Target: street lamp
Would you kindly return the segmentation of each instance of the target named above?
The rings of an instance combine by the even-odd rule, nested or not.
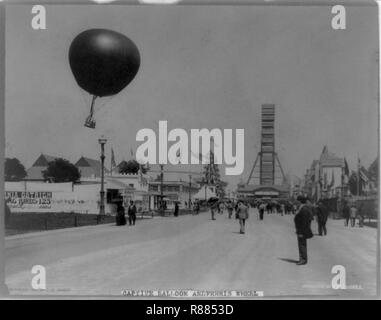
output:
[[[101,216],[106,214],[105,213],[104,193],[104,162],[105,158],[104,147],[107,141],[108,140],[103,137],[99,139],[98,140],[98,141],[101,146],[101,182],[100,201],[100,209],[99,213]]]

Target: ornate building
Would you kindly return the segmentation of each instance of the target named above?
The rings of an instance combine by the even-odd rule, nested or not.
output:
[[[344,177],[345,162],[344,158],[338,157],[333,153],[328,151],[328,147],[324,146],[321,154],[319,160],[313,160],[309,169],[306,170],[304,187],[303,190],[312,200],[316,201],[322,198],[331,198],[340,197],[347,188]]]

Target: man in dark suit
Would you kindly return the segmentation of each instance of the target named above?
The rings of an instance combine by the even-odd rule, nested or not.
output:
[[[179,207],[178,202],[175,202],[174,212],[174,216],[177,217],[179,213]]]
[[[300,208],[294,218],[295,227],[298,241],[299,256],[299,260],[297,265],[303,265],[307,264],[308,259],[307,252],[307,239],[312,238],[313,235],[310,227],[312,216],[312,212],[310,206],[307,204],[308,198],[300,195],[297,199],[301,204]]]
[[[327,235],[326,222],[327,224],[328,216],[328,211],[326,207],[324,205],[322,201],[319,201],[316,209],[318,226],[318,232],[320,236]]]
[[[350,214],[350,210],[349,206],[347,202],[344,202],[342,211],[343,213],[343,217],[345,220],[344,224],[347,228],[349,224]]]
[[[133,201],[131,199],[130,204],[128,207],[128,213],[129,225],[135,225],[136,218],[136,214],[137,210],[135,205]]]

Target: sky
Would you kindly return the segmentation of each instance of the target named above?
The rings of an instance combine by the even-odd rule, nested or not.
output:
[[[245,169],[243,175],[223,177],[233,189],[240,179],[247,180],[260,145],[261,104],[272,103],[276,105],[276,148],[284,171],[301,177],[314,159],[318,159],[325,144],[331,152],[346,158],[351,169],[355,170],[358,153],[363,164],[367,167],[378,155],[378,119],[377,10],[373,7],[346,7],[346,30],[333,30],[331,26],[331,6],[170,6],[74,6],[47,6],[47,30],[33,30],[31,26],[31,5],[14,5],[6,8],[6,101],[5,106],[6,156],[18,158],[28,169],[40,153],[63,157],[75,162],[81,155],[98,159],[100,150],[98,138],[103,135],[108,139],[106,147],[106,163],[110,162],[110,147],[114,149],[117,162],[131,157],[130,150],[135,150],[140,143],[135,141],[137,130],[150,127],[158,132],[158,120],[168,120],[168,129],[181,128],[186,130],[204,128],[245,129]],[[68,48],[77,34],[90,28],[106,28],[122,33],[135,42],[141,54],[141,66],[137,75],[128,87],[112,98],[103,99],[100,110],[96,113],[97,127],[93,130],[83,126],[90,104],[90,96],[77,86],[68,62]],[[177,170],[200,171],[200,167],[180,165]]]

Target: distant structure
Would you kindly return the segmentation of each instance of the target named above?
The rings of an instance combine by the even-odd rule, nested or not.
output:
[[[82,156],[75,164],[75,165],[79,170],[81,174],[81,178],[90,178],[88,177],[96,178],[101,176],[101,168],[102,170],[101,162],[98,160],[93,159]],[[105,175],[106,173],[107,175],[108,171],[105,167]]]
[[[300,195],[302,195],[304,190],[303,191],[304,183],[304,179],[300,178],[297,176],[290,173],[288,174],[286,174],[286,179],[287,183],[289,186],[290,197],[294,198],[295,199]]]
[[[262,110],[261,135],[261,148],[255,160],[249,176],[245,184],[240,184],[237,189],[238,197],[241,198],[263,198],[267,199],[276,198],[289,198],[289,186],[286,182],[285,175],[277,154],[275,151],[275,134],[274,130],[275,124],[275,104],[262,104]]]
[[[45,180],[43,176],[42,172],[46,170],[48,167],[49,162],[51,162],[57,159],[57,157],[52,156],[44,154],[40,154],[40,155],[29,169],[27,169],[27,175],[25,179],[25,180],[34,181],[43,181]]]
[[[43,176],[43,172],[48,168],[49,163],[59,158],[60,157],[56,157],[49,155],[45,154],[41,154],[27,171],[27,177],[23,180],[32,181],[46,181]],[[75,164],[75,165],[79,170],[81,174],[81,179],[86,178],[97,178],[101,176],[101,161],[85,157],[82,156]],[[105,174],[108,174],[108,170],[105,168]]]
[[[309,169],[306,170],[304,181],[304,193],[308,195],[312,199],[316,201],[322,198],[331,198],[340,197],[346,195],[348,189],[345,180],[345,159],[337,156],[333,153],[328,151],[328,147],[324,146],[320,156],[319,160],[313,160]]]

